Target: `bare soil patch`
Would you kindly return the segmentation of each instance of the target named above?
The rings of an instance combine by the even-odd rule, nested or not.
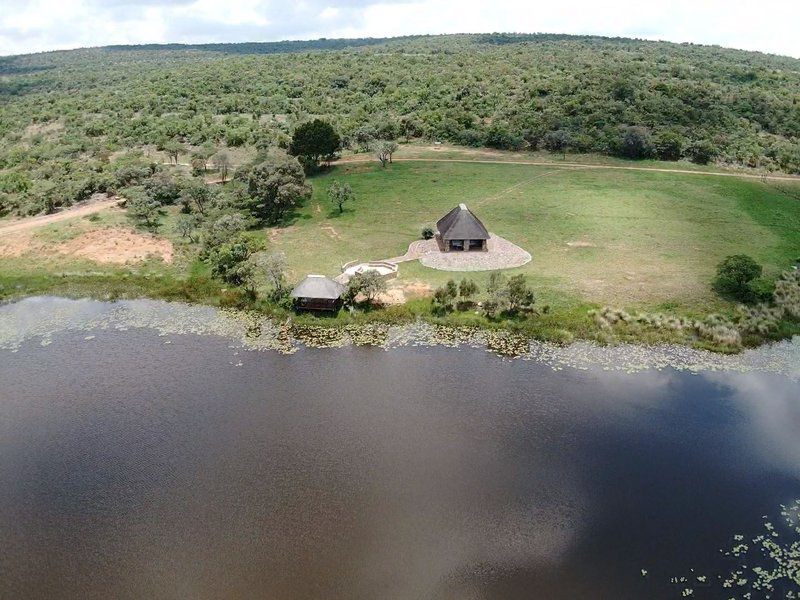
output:
[[[27,232],[18,232],[0,237],[0,257],[10,257],[15,258],[31,252],[34,247],[31,234]]]
[[[174,250],[172,243],[168,240],[122,228],[114,228],[90,231],[57,246],[55,250],[61,254],[83,258],[100,263],[123,264],[140,262],[153,258],[162,260],[166,263],[172,263]]]
[[[384,294],[379,295],[376,299],[383,304],[388,305],[393,305],[402,304],[412,298],[429,295],[432,291],[431,286],[423,282],[417,281],[404,282],[394,281]]]
[[[332,225],[324,225],[320,228],[333,239],[337,240],[340,239],[340,235]]]

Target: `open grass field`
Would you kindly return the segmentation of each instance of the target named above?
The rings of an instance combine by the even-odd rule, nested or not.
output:
[[[709,287],[717,263],[728,254],[746,253],[765,265],[765,275],[776,275],[800,258],[800,202],[759,180],[657,172],[584,169],[497,163],[397,162],[385,170],[373,163],[339,165],[324,175],[313,178],[314,195],[289,226],[264,231],[272,246],[283,251],[296,278],[312,271],[335,276],[343,262],[382,259],[402,255],[424,226],[432,224],[459,202],[464,202],[483,220],[489,230],[521,246],[533,255],[532,262],[509,273],[526,273],[543,298],[641,308],[671,307],[692,311],[712,310],[721,304]],[[399,284],[421,282],[435,286],[461,274],[436,271],[414,263],[401,263]],[[326,188],[335,178],[352,185],[357,200],[340,216],[326,197]],[[485,272],[468,275],[483,284],[488,277]]]

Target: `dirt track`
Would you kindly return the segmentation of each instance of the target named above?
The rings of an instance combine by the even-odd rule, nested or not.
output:
[[[21,232],[40,227],[53,223],[97,213],[115,206],[122,200],[118,198],[112,198],[112,199],[99,201],[84,205],[73,207],[54,214],[44,215],[11,221],[0,225],[0,236],[8,234]]]
[[[700,171],[685,169],[673,169],[653,167],[641,167],[617,165],[609,165],[585,163],[552,162],[544,161],[497,160],[465,158],[461,159],[451,158],[394,157],[392,162],[430,162],[504,164],[540,166],[557,168],[561,167],[566,168],[619,170],[636,171],[648,171],[660,173],[673,173],[693,175],[742,178],[759,180],[766,179],[774,181],[784,181],[800,183],[800,177],[787,175],[767,175],[731,172],[707,171]],[[349,157],[334,161],[331,165],[344,164],[355,164],[377,162],[371,155],[363,157]]]

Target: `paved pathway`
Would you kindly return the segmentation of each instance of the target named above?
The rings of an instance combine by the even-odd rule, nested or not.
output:
[[[447,271],[481,271],[507,269],[521,266],[531,261],[531,254],[502,237],[490,233],[490,238],[487,243],[488,250],[484,252],[478,251],[457,251],[445,252],[441,251],[436,239],[426,240],[418,240],[411,243],[407,252],[403,256],[387,259],[387,262],[397,263],[418,260],[426,267]]]

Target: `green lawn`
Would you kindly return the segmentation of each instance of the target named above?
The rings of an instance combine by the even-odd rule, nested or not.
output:
[[[728,254],[748,253],[765,265],[766,275],[776,275],[800,257],[800,202],[756,180],[653,172],[600,170],[505,164],[398,162],[384,170],[377,164],[342,165],[312,179],[315,194],[290,225],[265,232],[272,245],[286,253],[294,278],[313,271],[336,276],[342,264],[351,260],[381,259],[401,255],[426,225],[430,225],[459,202],[465,202],[484,222],[489,230],[527,249],[533,256],[533,262],[515,271],[527,274],[544,298],[648,308],[667,305],[688,310],[710,310],[719,304],[708,286],[717,263]],[[401,263],[399,283],[417,281],[437,285],[458,274],[435,271],[415,263]],[[325,192],[334,177],[350,184],[358,197],[343,215],[336,213]],[[485,281],[487,274],[474,274],[479,283]]]

